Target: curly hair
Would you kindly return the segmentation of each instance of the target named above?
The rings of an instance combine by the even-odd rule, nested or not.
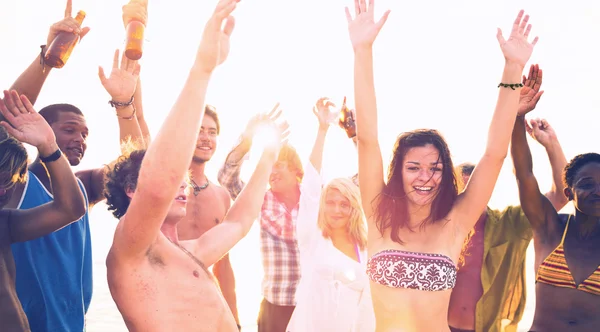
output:
[[[136,189],[139,173],[146,150],[140,149],[121,155],[113,166],[109,166],[106,175],[105,191],[104,194],[107,200],[108,210],[111,211],[116,218],[120,218],[126,213],[130,203],[130,199],[127,195],[127,191]]]
[[[402,176],[403,161],[406,154],[411,148],[424,146],[431,144],[438,150],[440,162],[443,166],[442,175],[439,191],[432,203],[430,214],[419,226],[423,227],[428,223],[436,222],[445,218],[450,211],[458,195],[458,187],[451,156],[448,146],[444,138],[436,129],[420,129],[403,133],[399,135],[393,150],[393,156],[388,169],[388,177],[385,187],[375,201],[374,216],[378,230],[382,235],[389,227],[391,240],[400,244],[404,244],[398,233],[399,229],[405,227],[410,229],[409,220],[408,204]]]
[[[7,188],[11,187],[15,184],[25,182],[27,171],[27,167],[28,155],[26,150],[22,143],[10,135],[6,131],[3,127],[0,127],[0,171],[9,173],[11,178],[8,178],[6,183],[0,183],[0,187]]]
[[[583,154],[580,154],[574,157],[565,167],[563,171],[563,184],[568,188],[572,188],[574,183],[575,177],[578,171],[584,166],[589,163],[600,163],[600,154],[596,153],[587,153]]]

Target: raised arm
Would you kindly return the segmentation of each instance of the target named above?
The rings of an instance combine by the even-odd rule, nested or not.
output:
[[[345,9],[350,37],[354,51],[354,85],[358,147],[359,171],[359,181],[362,203],[364,212],[370,225],[373,212],[373,203],[377,196],[382,192],[384,187],[383,162],[378,139],[377,108],[373,72],[373,53],[372,46],[379,32],[386,21],[390,11],[386,11],[383,16],[378,22],[374,22],[374,0],[369,0],[368,8],[365,0],[355,0],[355,18],[353,19],[348,8]]]
[[[11,87],[11,90],[16,90],[19,94],[24,95],[30,100],[33,105],[35,103],[44,83],[52,68],[43,64],[42,52],[47,49],[44,47],[29,66],[16,80]],[[60,21],[52,25],[49,32],[46,43],[44,46],[49,46],[59,32],[65,31],[72,32],[79,35],[81,39],[91,30],[87,27],[81,28],[72,16],[72,0],[67,0],[64,18]]]
[[[331,121],[332,113],[329,108],[335,106],[331,101],[326,98],[320,98],[313,108],[313,112],[317,117],[319,125],[316,137],[309,159],[309,164],[304,167],[304,176],[300,188],[301,192],[296,227],[298,245],[304,250],[305,246],[310,244],[316,236],[322,236],[317,224],[322,186],[322,182],[321,171],[325,140]]]
[[[278,102],[269,114],[258,114],[250,119],[236,146],[229,152],[223,165],[218,172],[218,181],[220,185],[227,189],[230,195],[232,200],[235,200],[246,184],[240,178],[241,167],[252,146],[253,138],[260,126],[277,121],[281,113]]]
[[[330,107],[336,106],[330,100],[324,97],[318,100],[313,108],[313,112],[317,118],[319,123],[317,134],[309,159],[314,168],[320,173],[322,166],[322,161],[323,157],[325,140],[331,121],[332,112],[330,111]]]
[[[282,144],[287,140],[288,132],[288,127],[287,123],[278,124],[276,132],[279,134],[278,141],[265,148],[256,168],[248,182],[235,201],[225,217],[223,222],[212,228],[199,238],[186,245],[193,250],[193,252],[205,265],[209,266],[213,264],[223,257],[236,244],[248,233],[253,223],[258,217],[264,198],[272,168],[277,159],[278,154]]]
[[[119,49],[114,52],[113,66],[109,77],[107,78],[102,67],[99,67],[98,75],[101,83],[109,95],[111,101],[115,106],[115,111],[118,122],[120,133],[120,143],[130,140],[137,143],[140,148],[145,147],[141,130],[136,117],[136,109],[130,103],[136,89],[136,84],[139,78],[140,66],[137,62],[130,60],[123,54],[121,58],[119,56]],[[105,168],[98,168],[79,171],[75,174],[81,180],[87,191],[90,207],[104,199],[103,193],[104,189],[105,172]]]
[[[148,0],[134,0],[136,1],[131,1],[122,7],[122,18],[125,30],[126,29],[131,20],[137,20],[147,26],[148,16]],[[139,76],[138,79],[134,95],[133,106],[136,111],[136,116],[143,140],[143,145],[147,148],[151,139],[148,127],[144,117],[144,111],[142,101],[142,92],[141,79]]]
[[[519,98],[521,91],[521,77],[523,69],[532,54],[533,48],[537,41],[537,36],[530,44],[527,39],[532,25],[527,24],[529,16],[520,11],[515,21],[509,39],[505,40],[500,29],[498,29],[497,38],[505,58],[505,62],[496,108],[494,112],[488,134],[487,145],[483,156],[475,168],[465,189],[460,195],[453,209],[451,218],[456,221],[463,233],[467,234],[472,228],[485,208],[491,196],[503,163],[507,154],[512,131],[518,111]]]
[[[229,38],[234,26],[234,20],[230,15],[237,5],[237,0],[221,0],[206,25],[195,61],[182,90],[172,109],[166,118],[159,132],[145,154],[139,174],[137,185],[127,212],[122,218],[114,237],[113,250],[123,257],[140,257],[156,240],[160,232],[160,228],[188,170],[192,157],[204,112],[205,97],[209,80],[215,67],[226,59],[229,49]],[[177,142],[177,148],[173,149],[173,142]]]
[[[1,123],[7,132],[22,142],[30,144],[36,147],[47,169],[51,179],[54,198],[51,202],[35,208],[23,210],[14,210],[10,211],[9,223],[10,235],[12,242],[23,242],[43,236],[55,231],[79,219],[85,212],[86,208],[84,198],[68,161],[61,153],[58,147],[53,131],[46,121],[35,110],[25,95],[19,96],[16,91],[4,91],[4,99],[0,99],[0,111],[7,121]]]
[[[521,206],[531,225],[534,230],[538,230],[546,226],[546,215],[556,211],[549,200],[540,191],[537,180],[533,172],[533,164],[530,149],[527,140],[526,128],[524,116],[519,116],[515,123],[512,136],[511,151],[518,187]]]
[[[530,135],[533,138],[545,148],[552,170],[552,185],[551,190],[545,193],[546,197],[557,211],[560,211],[568,202],[568,198],[565,196],[564,191],[565,186],[562,180],[562,174],[563,170],[567,164],[567,161],[559,141],[554,130],[545,119],[535,119],[530,121],[532,125],[530,125],[525,121],[526,130]]]

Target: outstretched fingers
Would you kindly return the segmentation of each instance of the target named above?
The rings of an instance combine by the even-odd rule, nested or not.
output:
[[[32,104],[26,95],[20,95],[19,97],[22,104],[28,113],[37,113]]]
[[[525,30],[528,24],[529,18],[530,18],[529,15],[525,15],[524,19],[521,22],[519,26],[518,33],[522,35],[526,34],[525,33]]]
[[[537,91],[541,87],[543,79],[543,72],[542,70],[538,68],[533,87],[533,89]]]
[[[100,80],[102,85],[104,86],[107,79],[107,78],[103,69],[100,65],[98,68],[98,76]]]
[[[118,69],[119,67],[119,56],[120,52],[119,49],[116,49],[114,53],[113,61],[113,65],[112,68],[114,69]],[[122,63],[121,66],[123,65]]]
[[[8,110],[14,115],[18,115],[16,114],[20,112],[19,111],[13,101],[9,90],[4,90],[4,94],[3,103]]]
[[[216,18],[218,22],[222,22],[225,18],[229,17],[230,15],[236,7],[236,6],[239,1],[240,0],[221,0],[217,6],[214,13],[214,17]]]
[[[543,90],[538,92],[537,92],[533,99],[532,100],[533,104],[536,105],[540,99],[544,92]]]
[[[359,13],[366,13],[368,11],[367,7],[366,0],[359,0]]]
[[[512,29],[511,34],[514,33],[518,32],[524,14],[524,10],[520,10],[516,19],[515,20],[513,24],[513,28]]]
[[[378,31],[380,31],[382,27],[383,27],[386,22],[391,11],[392,10],[387,10],[376,24]]]
[[[4,99],[0,98],[0,112],[4,117],[4,118],[10,122],[13,120],[16,114],[15,112],[19,113],[18,112],[18,111],[13,108],[7,107],[6,102],[7,98],[5,97]]]
[[[18,93],[14,90],[13,89],[10,93],[10,95],[14,104],[21,114],[25,114],[30,112],[29,111],[25,106]]]
[[[65,9],[64,16],[65,18],[70,17],[72,17],[72,0],[67,0],[66,8]]]
[[[525,39],[528,39],[528,37],[530,33],[532,26],[531,24],[528,24],[525,30],[524,35]]]
[[[502,31],[500,28],[497,28],[497,36],[496,34],[497,39],[501,46],[502,45],[506,43],[505,37],[504,39]]]
[[[234,17],[230,15],[225,20],[225,25],[223,29],[223,33],[228,36],[231,36],[235,26],[235,19]]]

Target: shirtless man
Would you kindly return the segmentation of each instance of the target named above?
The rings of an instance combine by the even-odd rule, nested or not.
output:
[[[217,138],[220,133],[220,124],[218,116],[214,108],[207,105],[205,109],[205,113],[197,140],[195,149],[190,168],[191,174],[191,187],[193,195],[188,195],[186,215],[178,224],[179,240],[195,240],[222,221],[230,206],[229,193],[223,188],[209,181],[205,173],[205,165],[212,157],[217,147]],[[220,260],[214,264],[212,271],[217,280],[224,297],[228,304],[240,330],[235,289],[235,279],[228,253]]]
[[[196,240],[180,241],[177,235],[177,224],[186,215],[187,184],[183,181],[193,156],[204,113],[203,106],[209,80],[216,66],[225,60],[229,50],[229,38],[234,26],[233,18],[229,16],[236,7],[238,0],[220,0],[212,16],[207,22],[195,61],[181,93],[158,134],[146,152],[138,151],[120,159],[108,175],[109,180],[106,185],[108,205],[120,219],[107,260],[108,283],[113,297],[130,331],[225,331],[230,332],[237,331],[235,321],[223,297],[206,268],[221,259],[249,230],[261,207],[270,172],[277,158],[279,143],[266,148],[253,175],[223,221]],[[284,139],[283,126],[278,131]]]

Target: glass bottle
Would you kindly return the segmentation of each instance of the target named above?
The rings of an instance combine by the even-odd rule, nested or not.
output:
[[[344,97],[343,104],[341,108],[339,121],[341,127],[345,130],[348,137],[352,138],[356,136],[356,129],[355,120],[351,110],[347,107],[346,102],[346,97]]]
[[[137,20],[133,19],[127,25],[126,30],[127,36],[125,49],[125,53],[126,57],[132,60],[138,60],[142,57],[143,51],[143,45],[145,26],[143,23]]]
[[[54,68],[61,68],[65,65],[71,54],[75,46],[80,39],[79,35],[73,32],[61,31],[54,39],[48,47],[44,57],[45,64]],[[74,19],[81,25],[86,15],[85,11],[79,11]]]

